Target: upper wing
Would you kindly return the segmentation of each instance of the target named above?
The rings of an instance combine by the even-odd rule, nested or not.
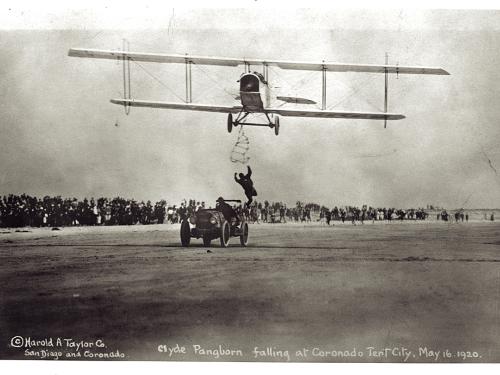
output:
[[[106,50],[84,49],[71,48],[68,53],[69,56],[78,57],[108,59],[123,59],[127,58],[137,61],[165,63],[183,63],[190,62],[195,64],[206,65],[234,66],[245,65],[259,65],[276,66],[283,69],[320,71],[325,70],[335,72],[356,72],[379,73],[416,74],[427,74],[448,75],[449,73],[443,69],[438,67],[422,67],[390,65],[354,64],[350,64],[330,62],[302,62],[239,58],[232,58],[188,55],[163,54]]]
[[[266,108],[265,111],[269,113],[273,113],[284,116],[310,117],[329,118],[341,118],[358,119],[393,120],[397,120],[405,118],[405,116],[401,114],[377,112],[354,112],[340,111],[318,110],[285,109],[280,109]]]
[[[449,73],[440,67],[428,67],[410,66],[388,65],[360,64],[331,63],[325,62],[295,62],[279,61],[275,64],[282,69],[301,70],[314,70],[319,71],[323,70],[335,72],[355,72],[380,73],[415,74],[424,74],[445,75],[449,75]]]
[[[329,62],[306,62],[284,61],[276,61],[274,64],[282,69],[303,70],[325,70],[331,72],[346,72],[369,73],[385,73],[410,74],[427,74],[450,75],[447,71],[442,68],[419,66],[380,65],[366,64],[349,64]]]
[[[187,110],[200,111],[211,112],[234,113],[238,113],[243,108],[240,106],[227,106],[199,104],[185,103],[178,103],[155,101],[149,101],[129,99],[110,99],[111,103],[122,105],[127,105],[137,107],[146,107],[157,108],[174,109]]]
[[[243,60],[228,58],[210,57],[186,55],[166,54],[159,54],[136,52],[87,49],[79,49],[73,48],[69,50],[68,55],[74,57],[109,59],[121,60],[125,58],[130,58],[131,60],[148,62],[167,63],[183,63],[190,62],[202,65],[212,65],[235,66],[244,64]]]

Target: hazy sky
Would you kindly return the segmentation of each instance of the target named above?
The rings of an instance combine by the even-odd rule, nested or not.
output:
[[[500,154],[499,150],[500,88],[500,11],[349,10],[312,10],[232,9],[143,11],[127,17],[114,17],[105,9],[91,12],[79,11],[42,17],[37,13],[13,11],[0,32],[0,102],[1,113],[0,194],[21,193],[73,196],[120,196],[175,202],[191,197],[212,201],[219,195],[229,198],[243,198],[242,190],[233,180],[233,174],[246,168],[230,161],[230,153],[238,133],[227,134],[225,114],[134,108],[128,116],[108,99],[121,97],[123,88],[121,65],[114,61],[71,58],[66,55],[70,47],[118,49],[126,37],[132,51],[298,60],[322,60],[358,63],[383,63],[386,51],[391,63],[444,67],[451,76],[391,76],[389,84],[389,111],[406,115],[405,120],[389,122],[387,130],[380,121],[364,120],[281,118],[281,133],[277,138],[269,128],[244,128],[250,142],[250,160],[260,200],[315,201],[328,205],[361,204],[408,207],[435,204],[450,207],[500,207]],[[374,74],[328,73],[328,106],[338,110],[383,111],[383,75]],[[132,65],[132,96],[137,99],[178,101],[184,98],[184,66],[142,63]],[[229,95],[237,93],[240,68],[201,67],[193,67],[193,99],[200,103],[239,104]],[[274,93],[321,99],[321,73],[283,71],[275,67],[269,74]]]

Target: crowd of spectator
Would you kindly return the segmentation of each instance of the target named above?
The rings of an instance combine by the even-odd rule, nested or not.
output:
[[[334,207],[330,208],[313,203],[296,202],[295,207],[287,207],[283,202],[272,202],[264,201],[264,203],[255,203],[249,210],[243,209],[243,211],[251,222],[269,222],[273,223],[278,222],[309,222],[316,221],[323,222],[330,225],[331,221],[349,221],[353,223],[368,221],[379,221],[384,220],[388,221],[397,220],[425,220],[428,215],[423,208],[413,209],[379,208],[375,208],[364,205],[361,208],[353,206]]]
[[[80,200],[76,198],[48,197],[38,198],[26,194],[18,195],[11,195],[0,197],[0,227],[41,227],[109,225],[123,225],[146,224],[178,223],[200,209],[211,208],[202,201],[198,201],[194,199],[184,200],[178,205],[170,205],[164,200],[154,203],[122,198],[93,198]],[[351,206],[334,207],[330,208],[313,203],[296,202],[295,206],[289,207],[283,202],[266,202],[254,202],[249,208],[241,204],[235,207],[237,211],[241,212],[249,222],[261,223],[312,222],[320,222],[330,225],[332,221],[363,223],[367,221],[424,220],[429,216],[424,208],[399,209],[395,208],[376,208],[365,205],[361,207]],[[468,221],[468,214],[463,211],[457,211],[452,215],[443,210],[437,214],[437,220],[449,221],[453,218],[457,221]]]
[[[349,221],[353,223],[360,222],[362,223],[367,220],[376,221],[387,220],[385,221],[402,220],[424,220],[429,216],[423,208],[414,209],[378,208],[369,207],[365,205],[361,207],[350,206],[329,208],[315,203],[304,203],[299,201],[292,207],[288,207],[284,202],[271,202],[267,201],[261,202],[254,201],[250,207],[241,204],[233,206],[237,212],[241,212],[250,223],[261,223],[311,222],[316,221],[324,222],[328,224],[332,221]],[[177,223],[190,216],[200,208],[206,208],[205,202],[199,202],[191,198],[189,201],[184,200],[180,206],[169,206],[167,209],[167,222],[173,223]]]
[[[28,195],[10,195],[0,198],[0,227],[39,227],[48,226],[52,227],[86,225],[122,225],[164,223],[166,202],[162,200],[153,205],[150,201],[145,202],[117,197],[112,199],[104,198],[79,200],[76,198],[48,197],[39,198]]]
[[[441,210],[441,211],[437,213],[436,217],[437,221],[441,220],[446,222],[448,221],[453,222],[454,219],[456,223],[461,222],[468,222],[469,220],[469,214],[462,209],[463,210],[457,210],[454,214],[446,212],[448,211],[446,210]],[[490,214],[484,213],[484,221],[488,220],[493,221],[495,220],[494,216],[494,212]]]

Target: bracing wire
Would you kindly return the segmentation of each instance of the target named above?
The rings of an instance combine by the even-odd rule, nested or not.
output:
[[[301,92],[308,88],[312,84],[314,80],[312,78],[316,72],[305,72],[300,75],[293,80],[297,82],[293,84],[288,83],[288,80],[286,79],[273,68],[269,67],[269,71],[276,77],[275,82],[281,86],[286,86],[286,88],[284,89],[277,90],[269,85],[269,90],[274,100],[278,95],[278,91],[285,92],[289,93],[291,95],[295,94],[299,87]],[[273,106],[281,107],[287,104],[286,102],[281,102]],[[316,103],[315,107],[319,109],[320,108]]]
[[[245,135],[244,130],[242,125],[241,125],[238,133],[238,137],[236,143],[235,143],[231,152],[230,157],[231,162],[236,163],[246,164],[250,159],[247,155],[249,148],[249,138]]]
[[[193,63],[194,68],[195,67],[205,74],[205,76],[211,80],[215,85],[218,88],[223,91],[234,99],[237,95],[236,95],[220,85],[218,80],[210,75],[207,71],[200,66],[200,65]]]
[[[176,97],[181,101],[184,101],[182,102],[186,101],[179,96],[167,85],[162,81],[154,75],[147,70],[143,65],[132,59],[129,60],[131,61],[137,65],[147,74],[165,88]]]
[[[297,88],[305,79],[310,77],[314,72],[305,72],[301,74],[300,74],[295,78],[298,82],[292,85],[288,83],[288,79],[287,79],[280,74],[276,69],[274,69],[270,66],[269,65],[268,69],[272,74],[273,72],[274,81],[279,84],[287,87],[285,88],[291,91],[295,91]],[[270,88],[273,92],[274,89],[270,87]]]
[[[333,104],[329,105],[327,109],[332,109],[340,105],[353,96],[357,94],[368,104],[379,111],[381,109],[369,101],[364,95],[361,95],[361,92],[371,85],[376,79],[372,78],[367,80],[357,87],[340,82],[351,91],[345,95],[339,100]],[[285,81],[283,77],[273,69],[269,67],[269,70],[276,74],[279,81],[283,82],[291,91],[295,91],[305,81],[311,83],[312,81],[311,77],[314,77],[315,72],[308,72],[298,78],[300,79],[295,85],[290,85]],[[305,86],[301,88],[302,90]]]
[[[380,112],[380,108],[369,101],[365,96],[361,94],[361,91],[365,90],[369,85],[373,83],[375,79],[375,77],[371,77],[373,78],[367,80],[360,85],[356,88],[352,86],[342,83],[347,88],[352,91],[341,98],[341,99],[333,104],[328,106],[328,109],[332,109],[340,105],[353,96],[357,94],[367,103],[374,108]]]

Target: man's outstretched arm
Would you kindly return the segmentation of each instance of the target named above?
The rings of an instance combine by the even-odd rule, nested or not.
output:
[[[249,165],[248,164],[247,169],[248,170],[247,177],[249,177],[250,179],[252,172],[252,171]]]

